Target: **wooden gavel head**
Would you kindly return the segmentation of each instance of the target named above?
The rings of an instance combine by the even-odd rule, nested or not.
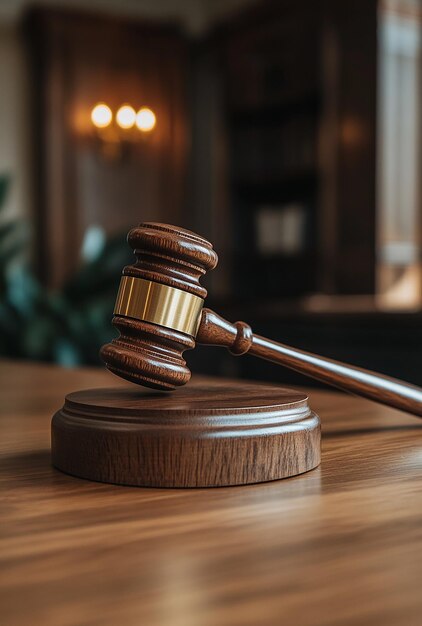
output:
[[[189,381],[191,374],[183,357],[184,351],[195,347],[195,338],[199,323],[203,304],[207,291],[199,282],[201,277],[216,266],[218,258],[211,244],[205,239],[189,231],[172,226],[156,223],[143,223],[129,232],[128,241],[136,256],[136,262],[124,268],[114,311],[113,324],[121,335],[101,348],[100,354],[107,368],[115,374],[135,383],[163,390],[170,390]]]

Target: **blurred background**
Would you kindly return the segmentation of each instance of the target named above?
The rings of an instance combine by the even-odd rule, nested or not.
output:
[[[125,240],[128,229],[142,221],[161,221],[183,226],[210,238],[221,258],[217,269],[205,280],[210,296],[207,304],[232,319],[245,319],[259,333],[299,347],[422,384],[422,143],[422,2],[418,0],[137,0],[53,0],[35,5],[25,0],[2,0],[0,4],[0,356],[58,362],[63,365],[99,364],[98,347],[115,335],[110,322],[122,267],[133,259]],[[250,358],[235,359],[220,349],[198,348],[186,358],[195,371],[303,383],[299,376]]]

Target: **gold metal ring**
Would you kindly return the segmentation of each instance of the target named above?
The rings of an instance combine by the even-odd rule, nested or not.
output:
[[[153,323],[191,335],[196,336],[201,312],[204,302],[202,298],[182,290],[158,283],[130,276],[122,276],[114,310],[115,314]]]

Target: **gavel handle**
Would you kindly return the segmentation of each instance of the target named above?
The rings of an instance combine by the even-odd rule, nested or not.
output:
[[[221,346],[227,347],[233,355],[250,354],[274,362],[349,392],[410,413],[422,417],[422,389],[418,387],[396,379],[290,347],[253,334],[251,328],[243,322],[230,323],[209,309],[203,309],[196,340],[201,344]]]

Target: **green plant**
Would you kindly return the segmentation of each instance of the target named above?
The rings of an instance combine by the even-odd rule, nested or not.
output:
[[[0,222],[0,355],[15,358],[25,358],[58,362],[63,365],[92,364],[98,363],[98,349],[104,343],[110,340],[114,333],[110,322],[121,270],[124,265],[131,262],[132,256],[123,234],[104,242],[90,261],[81,263],[79,270],[59,291],[47,291],[35,277],[25,252],[28,246],[28,229],[23,221],[2,218]],[[3,210],[9,183],[7,177],[0,177],[0,218]]]

